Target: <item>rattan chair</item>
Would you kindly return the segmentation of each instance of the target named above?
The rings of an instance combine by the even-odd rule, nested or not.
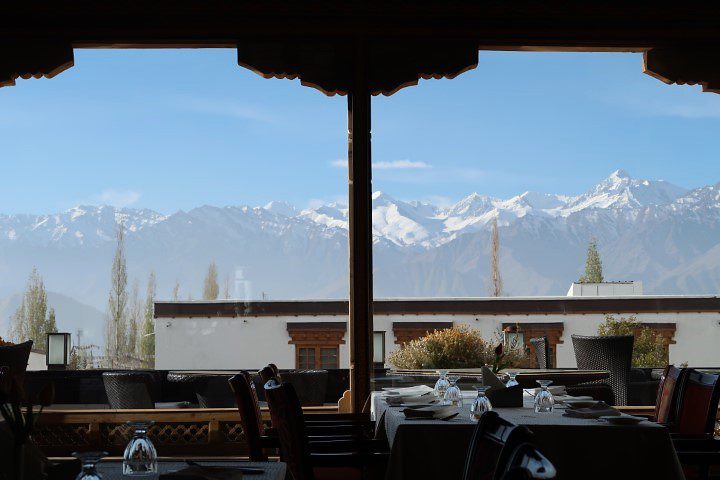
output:
[[[116,371],[110,372],[103,372],[102,376],[106,394],[111,409],[153,409],[155,406],[150,393],[154,380],[152,374],[148,372]]]
[[[535,354],[536,358],[537,368],[542,369],[546,369],[551,368],[550,362],[549,347],[547,337],[541,337],[531,338],[529,341],[533,346],[535,350]]]
[[[10,375],[17,381],[22,383],[27,367],[29,358],[33,343],[33,341],[32,340],[18,344],[0,346],[0,366],[8,367]]]
[[[615,398],[615,405],[627,405],[628,393],[628,385],[631,366],[634,341],[634,336],[586,336],[572,335],[572,340],[578,369],[593,370],[607,370],[609,374],[609,382]]]

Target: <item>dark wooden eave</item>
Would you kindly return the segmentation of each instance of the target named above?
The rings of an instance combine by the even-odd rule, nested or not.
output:
[[[374,315],[540,315],[563,314],[636,313],[720,312],[720,297],[710,296],[687,296],[665,297],[640,296],[636,297],[564,297],[459,299],[373,300]],[[155,304],[155,318],[190,317],[298,316],[339,316],[348,314],[348,302],[339,300],[320,301],[263,301],[241,302],[159,302]]]
[[[193,48],[238,47],[238,63],[268,78],[299,78],[304,85],[315,87],[327,94],[345,94],[351,89],[356,67],[353,53],[359,41],[369,49],[369,86],[372,93],[388,95],[423,78],[451,78],[477,65],[477,49],[577,51],[646,51],[645,72],[668,83],[701,83],[706,91],[718,91],[719,75],[715,52],[720,44],[720,2],[707,0],[691,2],[569,0],[418,0],[413,2],[397,0],[350,0],[336,1],[286,0],[265,1],[251,0],[116,0],[108,3],[95,0],[26,0],[0,6],[0,86],[13,84],[14,79],[54,75],[74,64],[66,55],[42,53],[36,58],[28,58],[27,49],[41,52],[74,48],[157,48],[178,47]],[[652,49],[663,49],[656,56]]]

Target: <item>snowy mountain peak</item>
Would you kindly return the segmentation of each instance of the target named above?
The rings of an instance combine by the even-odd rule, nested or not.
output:
[[[263,209],[274,214],[283,216],[288,217],[292,217],[297,216],[298,212],[294,205],[290,204],[289,202],[277,201],[271,201],[264,206]]]

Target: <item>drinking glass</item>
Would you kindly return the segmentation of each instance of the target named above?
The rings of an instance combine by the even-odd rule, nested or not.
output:
[[[81,463],[81,470],[75,480],[102,480],[103,477],[97,472],[96,465],[103,457],[109,454],[106,452],[94,451],[92,452],[73,452],[72,456],[78,459]]]
[[[459,407],[463,406],[462,394],[459,387],[457,386],[457,382],[461,376],[454,375],[452,376],[448,376],[447,379],[450,385],[446,390],[444,396],[444,405],[451,405]]]
[[[483,386],[477,386],[477,396],[474,400],[472,404],[470,409],[471,413],[471,419],[478,422],[480,418],[484,413],[492,410],[492,406],[490,400],[486,395],[486,391],[491,387]]]
[[[541,390],[536,394],[534,404],[534,409],[536,413],[549,413],[553,411],[554,407],[554,399],[551,393],[548,389],[548,386],[553,382],[550,380],[537,380],[537,382],[540,386]]]
[[[157,453],[153,444],[147,436],[147,431],[154,422],[142,421],[131,421],[126,424],[134,429],[134,434],[127,446],[124,452],[123,463],[123,476],[156,476],[158,471],[157,468]]]
[[[519,384],[516,379],[516,377],[518,374],[518,372],[508,372],[509,379],[506,385],[506,387],[511,387]]]
[[[440,370],[436,372],[439,374],[439,378],[436,383],[434,389],[435,387],[435,394],[439,399],[443,399],[446,391],[450,384],[447,378],[448,370]]]

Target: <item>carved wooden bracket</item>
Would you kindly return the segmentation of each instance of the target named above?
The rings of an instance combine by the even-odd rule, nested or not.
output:
[[[356,71],[363,68],[357,64],[356,44],[340,40],[336,42],[304,40],[294,43],[284,39],[242,41],[237,47],[239,65],[249,69],[266,78],[295,79],[299,78],[302,85],[313,87],[330,96],[347,94],[352,88]],[[366,43],[368,87],[373,95],[382,94],[388,96],[405,87],[418,84],[419,79],[440,78],[452,78],[477,66],[478,48],[475,42],[464,40],[422,40],[374,39]]]
[[[17,46],[0,45],[0,87],[15,85],[15,79],[20,78],[26,79],[33,78],[51,78],[74,65],[74,56],[72,44],[63,42],[50,42],[46,44],[25,44]]]
[[[344,322],[299,322],[293,323],[289,322],[287,325],[287,331],[291,338],[288,342],[289,344],[304,345],[339,345],[345,343],[344,338],[348,325]]]
[[[407,342],[418,339],[434,331],[452,328],[453,324],[452,322],[393,322],[393,331],[396,338],[395,343],[401,345]]]
[[[654,48],[644,53],[643,60],[643,72],[667,84],[690,85],[701,85],[704,92],[720,93],[720,54],[716,48],[711,50],[700,48],[696,49]]]

